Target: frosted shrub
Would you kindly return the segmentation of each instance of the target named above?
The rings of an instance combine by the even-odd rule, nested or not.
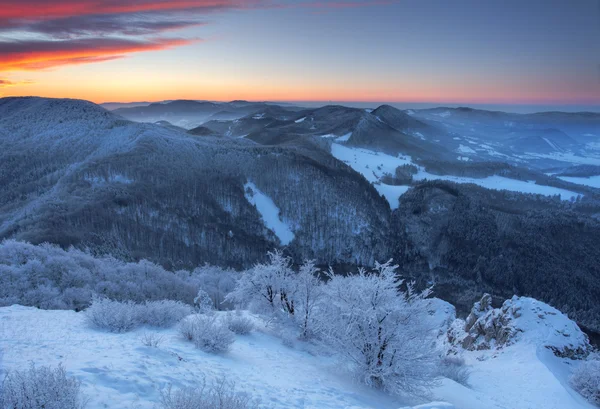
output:
[[[254,325],[253,321],[249,318],[244,316],[238,311],[234,313],[228,313],[227,315],[226,322],[227,328],[236,334],[241,335],[247,335],[251,333],[254,329]]]
[[[291,267],[292,259],[284,256],[281,251],[268,252],[269,262],[264,264],[258,264],[242,274],[234,290],[226,296],[226,301],[238,306],[247,307],[255,312],[275,316],[279,315],[287,317],[293,317],[295,313],[295,304],[294,299],[295,283],[293,279],[295,274]]]
[[[596,355],[580,363],[573,373],[570,380],[571,386],[585,398],[593,404],[600,406],[600,356]]]
[[[314,261],[307,261],[300,267],[298,272],[293,271],[291,258],[285,256],[279,250],[268,254],[270,262],[263,264],[258,264],[243,273],[237,283],[234,290],[226,297],[226,301],[238,306],[244,307],[273,319],[287,321],[296,325],[300,332],[299,336],[303,339],[310,339],[318,333],[316,315],[318,306],[324,295],[324,284],[319,277],[320,271],[316,266]]]
[[[197,268],[193,271],[191,276],[196,280],[200,288],[204,290],[209,296],[213,303],[213,308],[217,310],[225,310],[232,309],[233,305],[225,300],[226,295],[233,291],[240,273],[230,269],[225,269],[215,266],[206,265]]]
[[[469,379],[471,371],[467,367],[463,358],[455,356],[446,356],[441,360],[440,365],[440,376],[448,378],[458,383],[468,387],[469,385]]]
[[[167,328],[172,326],[183,319],[183,318],[192,313],[191,307],[178,301],[166,300],[160,301],[150,301],[140,305],[139,310],[141,323],[155,327]]]
[[[66,372],[61,365],[57,368],[43,367],[36,368],[33,364],[28,370],[9,372],[0,385],[0,409],[82,409],[85,405],[80,390],[80,381],[67,377]]]
[[[191,305],[200,287],[205,288],[216,304],[222,302],[224,295],[233,289],[238,274],[233,271],[208,266],[192,271],[169,271],[158,265],[145,260],[135,263],[124,262],[111,257],[96,257],[76,249],[64,250],[57,246],[48,244],[37,245],[11,240],[0,241],[0,306],[18,304],[46,309],[70,309],[81,310],[87,308],[92,301],[93,294],[120,301],[130,300],[138,303],[167,299],[180,301]]]
[[[162,342],[163,340],[163,336],[157,334],[149,333],[144,333],[141,338],[141,340],[142,344],[149,347],[158,348]]]
[[[194,305],[197,311],[202,314],[206,314],[212,312],[214,309],[214,303],[208,293],[202,289],[200,289],[197,294],[197,295],[194,299]]]
[[[438,358],[434,343],[433,328],[428,325],[426,293],[415,293],[409,283],[406,292],[402,292],[397,288],[403,283],[395,277],[397,267],[388,262],[384,264],[376,263],[376,268],[371,273],[361,269],[357,275],[342,276],[329,273],[330,280],[325,287],[327,301],[320,307],[319,316],[323,330],[322,337],[329,346],[351,364],[357,377],[368,385],[386,390],[391,393],[416,392],[425,391],[435,384]]]
[[[172,326],[191,313],[191,307],[180,302],[167,300],[159,301],[150,301],[143,304],[136,304],[130,301],[122,302],[107,299],[95,298],[90,306],[86,311],[87,318],[91,325],[97,328],[104,329],[114,332],[126,332],[142,325],[146,325],[163,328]]]
[[[161,392],[161,409],[258,409],[258,404],[250,395],[240,392],[236,392],[234,384],[223,379],[208,386],[204,380],[198,387],[173,390],[171,386]]]
[[[196,347],[206,352],[215,353],[220,353],[227,352],[232,344],[235,340],[234,335],[225,325],[219,322],[215,316],[195,315],[187,318],[180,323],[179,330],[180,334],[186,339],[192,341]]]
[[[95,298],[89,308],[85,311],[88,322],[94,327],[116,333],[129,331],[140,325],[139,305],[130,301],[126,302],[120,302],[107,299]]]

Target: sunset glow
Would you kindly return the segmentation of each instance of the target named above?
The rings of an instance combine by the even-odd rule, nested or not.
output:
[[[543,1],[531,1],[525,6],[515,0],[493,5],[472,0],[457,1],[449,11],[442,1],[324,1],[142,0],[119,2],[109,0],[48,2],[39,0],[0,1],[0,95],[33,95],[87,99],[95,102],[116,101],[152,101],[177,98],[217,100],[340,101],[535,104],[600,104],[600,70],[597,54],[600,32],[597,2],[592,0],[550,7]],[[423,26],[423,18],[432,23]]]

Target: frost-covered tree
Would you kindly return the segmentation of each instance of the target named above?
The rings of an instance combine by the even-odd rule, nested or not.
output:
[[[319,304],[322,300],[324,293],[323,287],[324,283],[318,276],[320,271],[315,265],[315,261],[311,260],[304,263],[300,268],[297,274],[292,277],[293,282],[295,302],[297,311],[295,315],[300,328],[300,338],[307,339],[313,335],[315,322],[315,315]]]
[[[240,273],[231,269],[226,269],[219,267],[206,264],[201,267],[194,269],[191,275],[197,282],[200,288],[204,290],[209,295],[215,310],[231,309],[231,304],[225,301],[226,295],[233,291]]]
[[[294,273],[291,267],[291,259],[285,256],[278,250],[268,253],[269,262],[256,265],[242,274],[234,290],[225,299],[237,305],[249,306],[253,311],[277,314],[281,312],[288,316],[294,316],[296,308],[294,298],[295,284],[293,279]]]
[[[360,269],[357,275],[344,276],[336,275],[330,270],[329,275],[330,280],[326,287],[327,302],[322,304],[324,311],[318,315],[324,329],[323,338],[339,353],[349,359],[358,377],[367,384],[395,393],[405,391],[412,392],[425,390],[434,383],[437,361],[432,329],[428,326],[426,303],[425,299],[430,292],[414,292],[410,283],[405,291],[400,291],[399,286],[403,283],[396,278],[396,266],[389,261],[383,264],[376,263],[374,271],[370,272]]]

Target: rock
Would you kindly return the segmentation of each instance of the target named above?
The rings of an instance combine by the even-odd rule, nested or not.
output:
[[[576,323],[554,308],[532,298],[515,296],[511,299],[504,302],[501,308],[492,308],[491,303],[492,297],[488,294],[484,294],[480,301],[475,303],[469,315],[465,321],[458,319],[451,324],[447,332],[446,342],[450,345],[449,351],[459,347],[466,350],[476,351],[490,349],[500,349],[511,345],[518,341],[532,343],[552,350],[556,356],[574,359],[580,359],[586,356],[591,349],[587,336],[580,330]]]

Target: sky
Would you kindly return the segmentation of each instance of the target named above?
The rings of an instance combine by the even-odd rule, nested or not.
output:
[[[439,104],[585,106],[600,107],[600,0],[371,0],[65,0],[0,0],[0,96],[32,95],[77,98],[101,102],[159,101],[169,99],[305,101],[425,103]]]

